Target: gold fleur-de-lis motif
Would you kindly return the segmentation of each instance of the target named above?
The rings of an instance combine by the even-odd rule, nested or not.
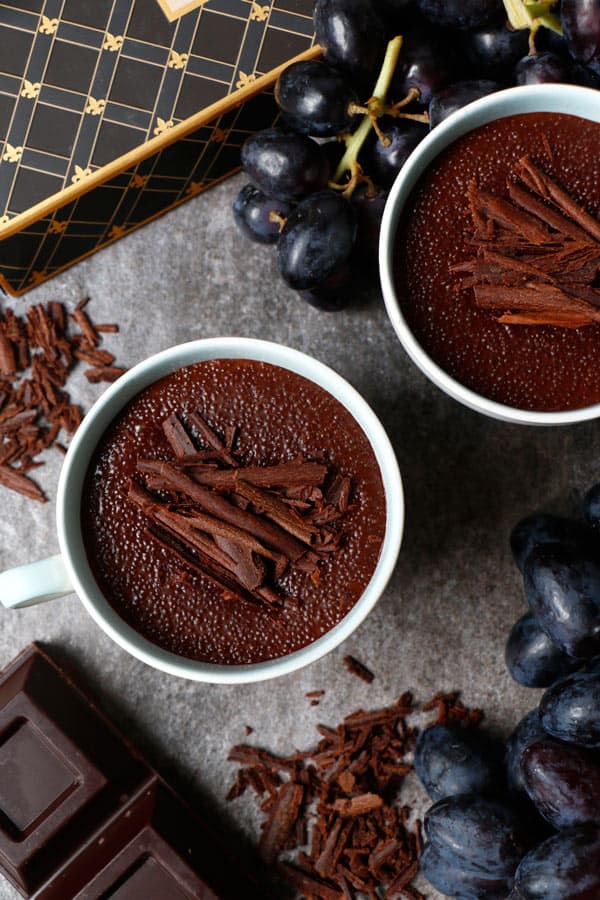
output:
[[[95,116],[100,115],[104,109],[106,104],[106,99],[96,99],[90,96],[88,99],[88,102],[85,108],[85,113]]]
[[[65,230],[67,226],[67,220],[62,220],[52,219],[49,225],[49,233],[54,234],[62,234]]]
[[[29,283],[33,285],[37,285],[43,282],[48,277],[48,273],[45,269],[41,271],[37,270],[33,271],[29,279]]]
[[[116,239],[122,237],[126,232],[126,227],[124,226],[114,224],[108,234],[108,239]]]
[[[238,80],[236,84],[236,88],[242,88],[252,83],[256,80],[256,74],[247,74],[240,70]]]
[[[136,188],[140,188],[144,187],[147,183],[150,177],[149,175],[142,175],[136,172],[132,177],[130,181],[129,186]]]
[[[21,91],[21,96],[28,99],[33,99],[39,96],[41,88],[40,82],[33,83],[30,81],[24,78],[23,87]]]
[[[198,182],[192,181],[188,186],[185,192],[186,196],[193,196],[199,193],[202,189],[202,183]]]
[[[91,168],[87,167],[85,169],[78,165],[75,165],[75,172],[70,180],[74,184],[80,183],[82,180],[92,174]]]
[[[103,44],[103,49],[107,50],[111,52],[116,52],[122,47],[123,43],[123,35],[113,35],[107,32],[105,40]]]
[[[266,20],[269,14],[270,9],[271,8],[267,5],[262,6],[255,2],[253,2],[251,7],[250,18],[251,20],[255,20],[261,22]]]
[[[8,162],[16,163],[21,159],[23,152],[23,146],[14,146],[7,142],[5,145],[5,151],[4,149],[3,159]]]
[[[9,223],[11,216],[7,213],[0,217],[0,225],[8,224],[8,221]]]
[[[39,30],[41,33],[50,35],[56,32],[59,24],[59,18],[53,18],[51,19],[43,14],[41,21],[41,24]]]
[[[210,137],[210,142],[221,143],[225,141],[229,133],[230,132],[224,130],[219,127],[215,127]]]
[[[167,121],[157,116],[157,126],[153,129],[153,134],[157,136],[162,134],[174,126],[174,121],[171,119]]]
[[[171,50],[170,57],[166,67],[177,69],[182,69],[185,65],[188,60],[189,56],[187,53],[179,53],[175,50]]]

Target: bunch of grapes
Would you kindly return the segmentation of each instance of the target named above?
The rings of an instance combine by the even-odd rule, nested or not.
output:
[[[476,729],[435,726],[420,734],[415,753],[415,769],[434,803],[424,820],[428,841],[422,857],[422,871],[435,887],[450,897],[525,900],[567,900],[571,898],[600,898],[600,484],[589,490],[584,502],[584,522],[540,513],[520,521],[511,534],[511,549],[523,577],[530,612],[514,625],[505,648],[509,673],[522,685],[547,688],[539,705],[520,722],[505,746]]]
[[[559,18],[555,0],[536,2],[534,18],[524,0],[316,0],[314,10],[316,37],[323,51],[323,59],[293,63],[281,74],[274,93],[281,113],[278,127],[259,132],[248,139],[242,149],[242,166],[251,183],[243,187],[233,205],[235,220],[244,233],[255,242],[278,244],[278,266],[284,281],[313,305],[330,311],[346,306],[357,277],[375,264],[379,226],[388,191],[411,152],[432,128],[457,109],[480,97],[509,85],[561,81],[600,86],[600,0],[562,0]]]

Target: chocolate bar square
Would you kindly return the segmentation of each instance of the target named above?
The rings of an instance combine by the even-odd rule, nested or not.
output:
[[[150,779],[150,770],[76,688],[65,678],[46,655],[34,647],[24,652],[0,677],[0,865],[14,885],[27,895],[32,894],[63,861],[67,859],[87,836],[92,834],[112,815],[124,807],[134,792]]]

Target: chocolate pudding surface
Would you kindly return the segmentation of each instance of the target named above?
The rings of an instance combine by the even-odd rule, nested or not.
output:
[[[221,664],[247,664],[279,657],[304,647],[333,628],[354,606],[371,578],[378,560],[386,526],[386,501],[378,464],[366,435],[343,405],[318,385],[286,369],[254,360],[218,359],[184,367],[152,384],[135,397],[111,424],[98,445],[85,478],[81,509],[83,533],[88,559],[98,585],[111,605],[134,629],[159,646],[185,657]],[[209,426],[221,437],[228,426],[236,427],[235,454],[241,465],[273,465],[303,456],[310,461],[325,463],[330,473],[351,477],[350,505],[341,522],[343,538],[337,550],[318,565],[318,584],[309,574],[291,566],[274,585],[281,595],[299,599],[299,605],[286,600],[278,618],[242,599],[224,598],[222,589],[204,576],[191,573],[179,560],[144,533],[148,523],[143,513],[127,498],[130,479],[140,480],[135,468],[139,459],[172,460],[174,455],[161,426],[170,414],[177,414],[183,423],[193,413],[198,411]]]
[[[458,278],[449,267],[473,257],[473,245],[468,242],[474,233],[466,190],[471,183],[504,197],[513,166],[526,154],[594,217],[600,217],[600,124],[566,114],[532,113],[502,118],[475,129],[444,150],[422,176],[408,200],[395,237],[395,278],[400,307],[413,333],[430,357],[461,384],[494,401],[526,410],[553,411],[576,409],[600,402],[600,324],[573,329],[540,325],[498,325],[498,312],[476,307],[471,290],[456,291]]]

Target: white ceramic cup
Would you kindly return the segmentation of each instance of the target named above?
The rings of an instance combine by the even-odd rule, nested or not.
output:
[[[164,351],[138,364],[107,389],[86,416],[75,436],[66,455],[59,482],[56,515],[61,555],[0,573],[0,600],[5,607],[16,608],[60,597],[75,591],[94,620],[117,644],[142,661],[168,673],[194,680],[212,683],[242,683],[262,680],[289,673],[323,656],[350,635],[364,619],[382,594],[393,571],[402,541],[404,517],[403,489],[395,453],[383,427],[369,406],[353,387],[330,368],[303,353],[275,343],[243,338],[217,338],[190,342]],[[95,448],[109,425],[130,400],[152,383],[186,365],[217,358],[238,358],[259,360],[291,370],[321,386],[346,407],[369,439],[380,469],[386,500],[386,528],[379,559],[372,578],[357,603],[335,627],[306,647],[280,658],[248,665],[219,665],[189,659],[160,648],[129,626],[110,605],[98,587],[88,563],[81,529],[80,508],[84,479]]]
[[[439,153],[461,136],[489,122],[512,115],[537,112],[563,113],[600,123],[600,91],[570,85],[546,84],[506,89],[475,101],[451,115],[433,130],[415,149],[396,178],[387,201],[381,225],[379,251],[379,267],[383,294],[389,318],[404,348],[412,360],[430,380],[450,396],[474,410],[500,420],[516,423],[539,425],[561,425],[592,419],[600,416],[600,404],[562,412],[543,412],[523,410],[488,399],[463,385],[434,362],[414,336],[403,314],[396,290],[394,275],[394,247],[397,228],[405,205],[415,185]]]

